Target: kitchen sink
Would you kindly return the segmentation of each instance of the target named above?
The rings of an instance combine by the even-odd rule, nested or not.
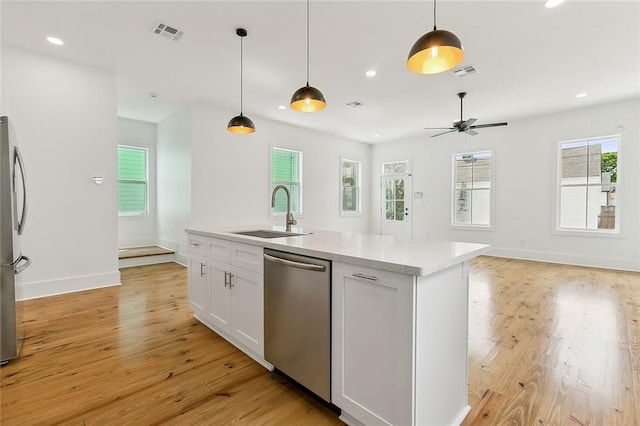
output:
[[[259,230],[254,230],[231,232],[234,234],[257,237],[260,238],[278,238],[305,235],[305,234],[289,232],[268,230],[264,230],[258,229]]]

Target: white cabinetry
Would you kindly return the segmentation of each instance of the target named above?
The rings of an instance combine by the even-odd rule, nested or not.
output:
[[[459,264],[427,276],[419,277],[335,262],[332,268],[332,402],[343,410],[341,418],[348,424],[385,425],[460,424],[469,410],[466,399],[467,367],[467,263]]]
[[[199,237],[206,252],[206,258],[202,258],[199,254],[192,254],[189,264],[189,302],[198,319],[229,341],[263,364],[264,353],[263,286],[263,252],[261,247],[208,237]],[[204,262],[204,279],[201,273],[201,262]]]
[[[189,258],[188,267],[188,302],[191,309],[195,312],[197,316],[202,317],[205,313],[206,309],[207,277],[206,237],[192,236],[188,236],[188,245]]]

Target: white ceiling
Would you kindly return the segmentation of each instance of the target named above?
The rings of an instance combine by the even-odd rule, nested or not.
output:
[[[300,113],[287,108],[292,93],[306,82],[306,1],[119,1],[34,2],[5,0],[1,4],[2,43],[12,45],[117,72],[119,116],[156,123],[188,102],[199,101],[230,110],[230,118],[239,112],[239,75],[240,43],[234,29],[244,26],[249,34],[244,40],[244,113],[255,121],[258,133],[262,117],[372,143],[432,133],[422,128],[448,126],[460,115],[456,92],[467,91],[464,118],[478,117],[478,124],[509,120],[640,96],[640,1],[591,1],[569,0],[555,9],[545,9],[543,1],[438,1],[438,27],[457,33],[465,48],[464,65],[473,64],[480,72],[460,78],[449,72],[433,75],[417,75],[405,68],[407,54],[415,40],[433,27],[432,1],[311,1],[310,84],[322,90],[329,106],[319,113]],[[152,34],[150,30],[157,19],[186,32],[178,43]],[[46,35],[54,35],[66,41],[64,46],[52,46],[44,40]],[[345,105],[353,100],[364,103],[357,110]],[[378,71],[372,79],[364,76],[370,68]],[[575,95],[586,91],[589,95],[578,100]],[[150,99],[151,92],[159,94],[159,99]],[[500,127],[483,131],[500,132]]]

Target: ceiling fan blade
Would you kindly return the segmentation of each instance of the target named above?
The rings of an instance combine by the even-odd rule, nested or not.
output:
[[[453,127],[428,127],[423,129],[430,130],[455,130],[455,128]]]
[[[465,129],[465,133],[473,136],[478,134],[479,133],[475,131],[470,128],[466,130]]]
[[[462,122],[461,125],[466,126],[470,126],[475,123],[478,119],[476,118],[471,118]]]
[[[430,136],[432,137],[436,137],[447,133],[456,132],[459,130],[457,129],[453,129],[440,133]]]
[[[509,123],[505,122],[501,122],[499,123],[495,123],[476,125],[471,126],[468,128],[474,129],[479,128],[483,128],[501,126],[505,126]]]

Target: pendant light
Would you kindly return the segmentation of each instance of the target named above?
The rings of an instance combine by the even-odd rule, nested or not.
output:
[[[427,33],[421,37],[416,41],[411,49],[407,62],[407,66],[411,71],[421,74],[436,74],[450,69],[461,63],[464,57],[464,51],[460,39],[454,34],[445,30],[438,30],[436,27],[436,0],[434,0],[434,24],[433,31]]]
[[[307,0],[307,78],[306,85],[297,90],[292,96],[290,104],[291,108],[298,111],[307,112],[313,112],[321,110],[326,107],[326,102],[322,93],[316,88],[309,85],[309,0]]]
[[[254,133],[256,131],[254,124],[251,119],[243,115],[243,44],[242,40],[247,35],[247,31],[242,28],[237,28],[236,33],[240,38],[240,114],[234,117],[229,121],[227,129],[228,130],[233,133],[242,134]]]

